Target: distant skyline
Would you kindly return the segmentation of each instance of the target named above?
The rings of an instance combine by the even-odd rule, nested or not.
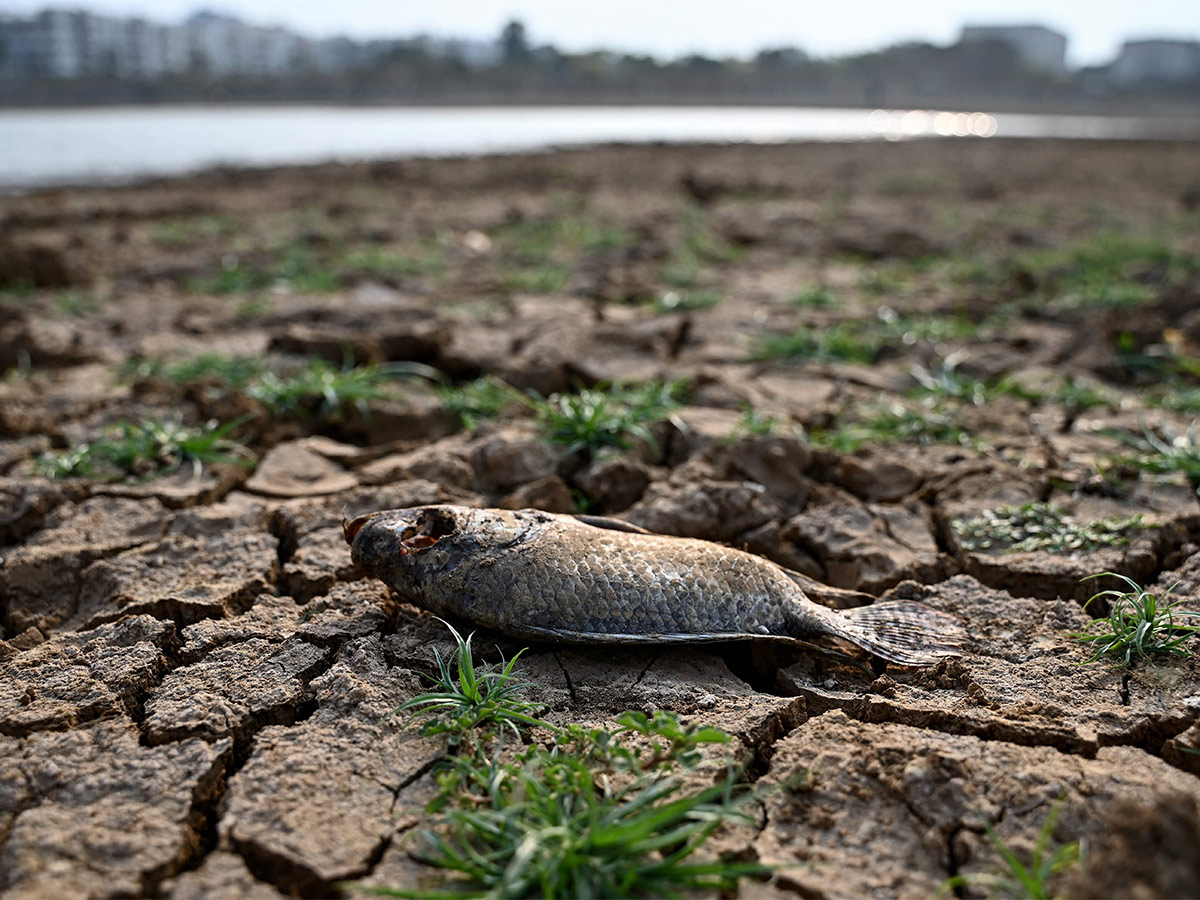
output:
[[[568,52],[605,49],[670,58],[693,53],[744,57],[766,47],[795,46],[819,57],[842,56],[914,39],[943,45],[955,41],[963,24],[1043,24],[1069,37],[1068,60],[1072,67],[1105,64],[1115,57],[1123,41],[1149,37],[1200,39],[1200,1],[1191,0],[1060,0],[1055,4],[1025,0],[990,0],[986,2],[927,1],[900,5],[891,0],[849,0],[833,7],[802,0],[608,0],[588,4],[559,0],[449,0],[443,3],[416,3],[391,0],[265,0],[83,0],[49,3],[32,0],[0,0],[0,12],[25,15],[50,6],[83,9],[114,16],[138,16],[164,23],[178,22],[201,7],[227,13],[252,24],[284,26],[317,37],[343,35],[361,39],[410,36],[416,34],[492,40],[510,18],[523,21],[534,44],[550,43]]]

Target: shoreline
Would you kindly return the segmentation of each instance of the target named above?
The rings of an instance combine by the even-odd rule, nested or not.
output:
[[[248,171],[424,160],[555,153],[629,147],[718,148],[743,144],[790,146],[923,141],[940,142],[988,140],[993,142],[1052,141],[1184,143],[1200,142],[1200,119],[1022,114],[997,113],[989,127],[1000,134],[966,135],[935,132],[931,124],[949,116],[965,119],[966,113],[835,108],[756,107],[766,115],[810,112],[838,116],[822,127],[786,119],[722,123],[706,120],[681,127],[711,129],[716,125],[729,136],[671,136],[668,131],[616,137],[565,137],[564,122],[537,118],[542,112],[560,116],[582,111],[574,107],[462,107],[445,108],[449,124],[445,137],[431,139],[444,144],[444,148],[414,147],[411,151],[352,149],[313,151],[313,159],[240,159],[219,144],[206,152],[217,159],[192,162],[162,162],[157,169],[35,176],[0,184],[0,196],[18,196],[37,191],[132,187],[165,179],[194,177],[210,170],[244,169]],[[124,122],[124,118],[160,110],[181,114],[197,128],[208,115],[222,110],[240,115],[258,111],[259,106],[235,104],[207,105],[186,104],[167,107],[147,106],[81,107],[72,110],[85,117],[81,127],[87,130],[86,118],[93,113],[102,120],[111,115],[122,116],[122,128],[139,128],[136,121]],[[298,129],[306,126],[305,115],[332,117],[330,127],[340,122],[339,113],[359,110],[370,113],[392,109],[421,116],[437,111],[437,106],[346,106],[283,105],[260,108],[298,114],[279,120],[279,127]],[[483,146],[471,148],[457,132],[469,123],[460,116],[468,111],[486,115],[504,110],[533,116],[533,127],[557,132],[543,141],[522,133],[515,122],[493,119],[485,136],[472,139]],[[32,114],[45,117],[37,127],[49,126],[46,139],[65,126],[53,110],[39,110]],[[826,135],[762,135],[763,128],[780,130],[825,128]],[[678,113],[746,109],[752,107],[670,107],[661,111]],[[600,129],[644,128],[614,121]],[[370,127],[395,127],[395,122],[375,120]],[[596,111],[615,113],[619,107],[594,107]],[[630,107],[645,112],[657,112],[660,107]],[[118,169],[134,165],[113,160]],[[921,118],[914,128],[909,123],[914,115]],[[0,129],[4,126],[5,111],[0,111]],[[157,127],[152,117],[141,124]],[[29,111],[7,111],[18,117]],[[117,123],[109,122],[102,126],[111,130]],[[257,153],[271,152],[255,145]],[[513,130],[507,139],[504,128]]]

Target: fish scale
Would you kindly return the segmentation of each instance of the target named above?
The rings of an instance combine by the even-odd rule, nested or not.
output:
[[[701,540],[653,534],[618,520],[550,514],[535,510],[493,510],[444,505],[384,511],[363,516],[343,526],[354,561],[384,581],[403,599],[441,615],[455,616],[521,638],[592,643],[689,642],[766,638],[802,642],[822,634],[843,638],[883,658],[906,665],[927,665],[947,656],[959,655],[966,636],[955,618],[909,600],[836,611],[813,601],[808,595],[853,594],[824,586],[760,557],[730,547]]]

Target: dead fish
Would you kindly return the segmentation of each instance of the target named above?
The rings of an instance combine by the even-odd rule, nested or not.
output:
[[[456,617],[523,639],[587,643],[688,642],[771,639],[802,643],[821,634],[842,638],[886,660],[907,666],[923,666],[960,653],[967,636],[955,618],[912,601],[885,602],[839,611],[813,601],[808,594],[835,601],[840,596],[871,597],[826,586],[755,555],[708,541],[655,534],[616,519],[440,505],[376,512],[342,524],[354,561],[389,585],[403,599],[439,615]]]

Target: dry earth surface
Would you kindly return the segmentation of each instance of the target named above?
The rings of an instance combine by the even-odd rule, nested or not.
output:
[[[995,869],[983,823],[1024,853],[1061,797],[1055,844],[1082,839],[1089,852],[1061,886],[1072,896],[1200,896],[1200,661],[1163,656],[1122,668],[1070,638],[1104,610],[1081,602],[1100,588],[1082,576],[1117,571],[1200,610],[1200,446],[1186,434],[1200,402],[1200,155],[1193,144],[991,141],[835,145],[603,148],[525,156],[213,173],[128,187],[47,191],[0,204],[0,843],[0,889],[6,897],[327,897],[343,879],[413,888],[429,876],[410,856],[443,745],[383,717],[421,689],[447,631],[353,567],[339,528],[344,515],[438,501],[614,515],[654,530],[727,542],[870,597],[914,598],[963,618],[973,642],[962,660],[880,674],[770,646],[530,648],[522,669],[552,721],[611,722],[623,709],[665,709],[727,730],[762,793],[755,828],[727,829],[713,852],[784,866],[773,883],[742,882],[742,896],[927,897],[950,876]],[[496,389],[568,394],[613,381],[676,383],[677,407],[645,421],[654,439],[579,451],[547,439],[545,415]],[[133,463],[131,475],[49,462],[138,421],[232,424],[255,463],[224,461],[152,475],[172,454]],[[974,538],[957,522],[1033,501],[1070,520],[1027,532],[1061,540],[1014,552],[994,522]],[[361,396],[305,392],[295,403],[262,387],[311,369],[314,358],[374,380]],[[1088,524],[1137,517],[1114,536],[1078,537]],[[519,649],[495,634],[475,638],[487,659]]]

